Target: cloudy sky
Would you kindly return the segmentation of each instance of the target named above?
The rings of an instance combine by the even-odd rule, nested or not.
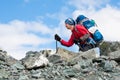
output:
[[[105,40],[110,41],[120,41],[120,35],[119,37],[120,31],[119,32],[120,22],[120,1],[118,0],[52,0],[5,0],[1,0],[0,3],[0,48],[1,48],[9,53],[8,54],[12,56],[17,59],[20,59],[24,57],[26,52],[29,51],[39,51],[45,49],[56,49],[54,37],[54,34],[59,34],[63,39],[68,40],[71,34],[71,32],[64,27],[64,20],[69,17],[72,17],[74,20],[80,14],[86,15],[88,17],[95,20],[99,27],[99,29],[102,33],[104,37]],[[61,47],[65,48],[69,50],[76,51],[77,53],[78,49],[77,46],[73,45],[75,46],[68,48],[63,46],[58,43],[58,46]]]

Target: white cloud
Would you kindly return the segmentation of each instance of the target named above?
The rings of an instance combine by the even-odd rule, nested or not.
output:
[[[19,59],[23,57],[22,55],[26,54],[25,53],[21,53],[21,55],[22,56],[17,56],[20,55],[19,53],[22,52],[29,51],[27,50],[34,48],[32,49],[37,49],[38,47],[38,46],[51,43],[52,42],[53,42],[52,36],[53,30],[48,28],[48,27],[40,22],[25,22],[17,20],[14,20],[6,24],[0,24],[0,37],[1,35],[0,43],[0,47],[6,50],[11,55],[13,55],[13,57],[18,58],[19,58]],[[45,37],[44,35],[49,35],[49,37]],[[12,54],[14,53],[15,55]],[[32,47],[29,47],[30,46]]]
[[[105,40],[118,41],[120,41],[120,37],[118,36],[120,33],[119,29],[120,23],[119,24],[120,19],[120,15],[118,14],[120,14],[120,10],[117,9],[110,6],[108,6],[104,8],[99,11],[94,13],[93,16],[91,15],[97,22],[100,26],[101,27],[99,27],[103,34],[105,38]]]

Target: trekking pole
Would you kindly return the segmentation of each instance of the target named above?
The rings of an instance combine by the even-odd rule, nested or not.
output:
[[[57,47],[58,49],[57,41],[56,39],[56,54],[58,51]]]

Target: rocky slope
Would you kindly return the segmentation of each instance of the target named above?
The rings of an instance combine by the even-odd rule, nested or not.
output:
[[[0,50],[0,80],[119,80],[120,76],[120,50],[114,51],[115,52],[110,52],[108,56],[106,56],[96,57],[96,53],[94,49],[92,49],[86,52],[81,52],[77,53],[71,52],[67,50],[60,48],[58,48],[57,54],[55,51],[47,50],[35,51],[31,51],[27,52],[25,58],[21,59],[22,60],[17,60],[6,54],[8,53],[5,51]]]
[[[108,41],[104,41],[100,46],[101,51],[101,55],[109,55],[109,53],[115,51],[120,50],[120,42],[116,41],[110,41],[112,42]]]

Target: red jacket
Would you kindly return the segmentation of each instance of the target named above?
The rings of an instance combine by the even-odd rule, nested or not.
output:
[[[72,46],[74,44],[74,39],[79,39],[86,34],[90,33],[88,32],[88,30],[83,26],[82,25],[76,25],[75,27],[76,27],[76,29],[75,28],[72,30],[72,33],[70,39],[68,41],[66,41],[62,39],[60,42],[61,42],[61,44],[68,47]],[[81,42],[80,44],[83,44],[84,42]],[[77,30],[76,30],[77,29]]]

